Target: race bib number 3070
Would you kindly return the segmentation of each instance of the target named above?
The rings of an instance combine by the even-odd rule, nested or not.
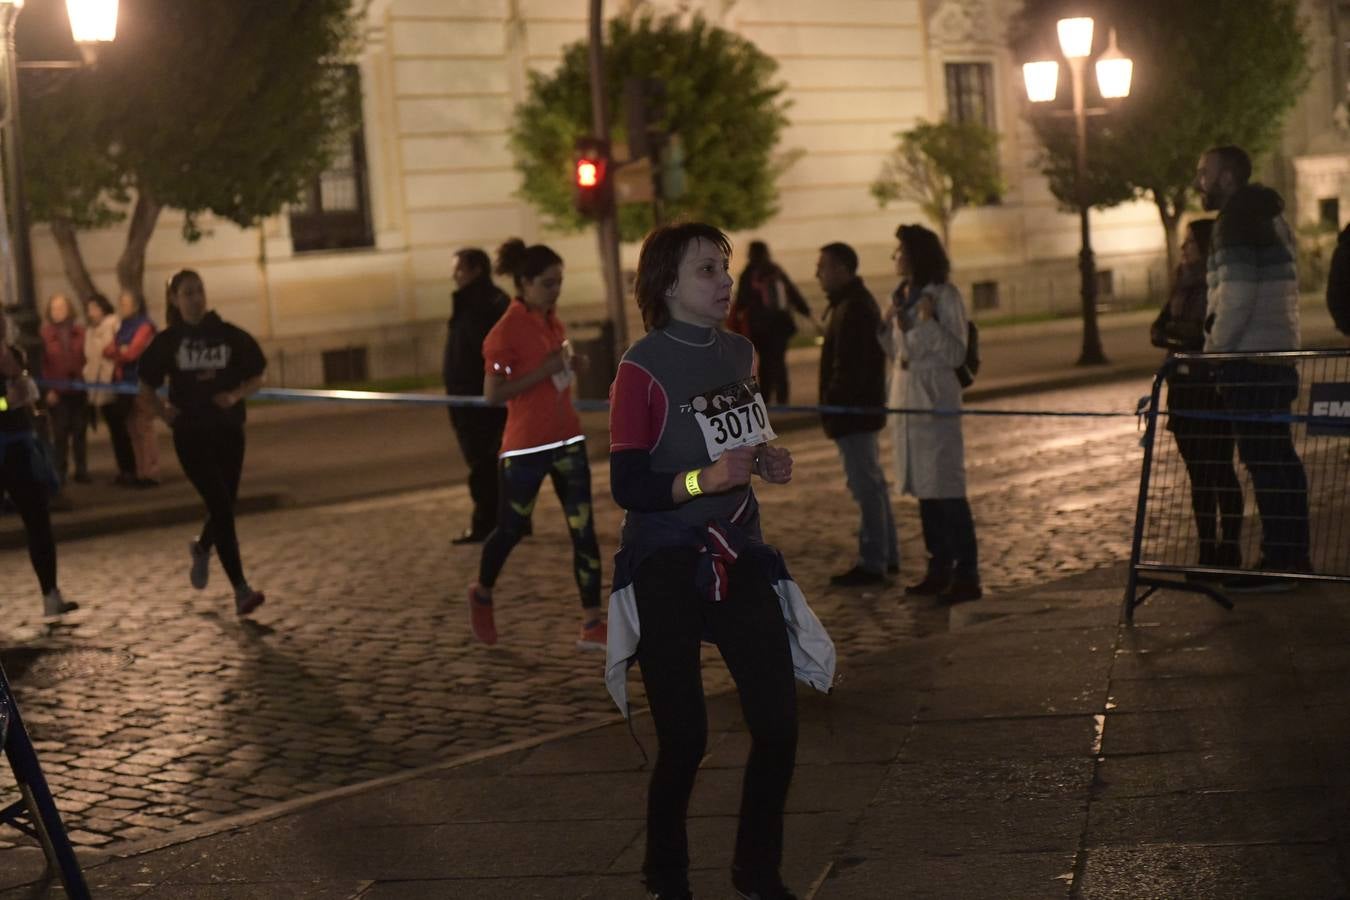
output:
[[[704,439],[710,459],[715,461],[726,451],[737,447],[761,444],[776,438],[767,414],[767,409],[756,380],[751,378],[693,397],[689,402]]]

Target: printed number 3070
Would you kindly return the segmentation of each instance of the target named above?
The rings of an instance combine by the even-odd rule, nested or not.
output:
[[[756,430],[762,431],[766,424],[765,414],[758,404],[748,404],[725,414],[712,417],[709,422],[718,430],[714,440],[719,445],[724,444],[733,439],[737,439]]]

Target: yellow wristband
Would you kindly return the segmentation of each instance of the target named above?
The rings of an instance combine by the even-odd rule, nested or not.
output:
[[[688,472],[685,477],[685,488],[690,497],[696,497],[704,493],[699,484],[699,476],[702,469],[696,469]]]

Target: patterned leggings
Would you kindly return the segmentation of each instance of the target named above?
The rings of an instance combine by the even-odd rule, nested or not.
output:
[[[522,538],[531,518],[537,497],[545,477],[549,477],[565,513],[573,546],[574,574],[584,609],[597,609],[600,605],[601,567],[592,511],[590,470],[584,440],[567,446],[504,458],[499,461],[500,494],[497,526],[485,542],[480,561],[479,583],[486,588],[492,589],[511,551]]]

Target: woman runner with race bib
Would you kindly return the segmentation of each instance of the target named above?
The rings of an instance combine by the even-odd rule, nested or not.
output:
[[[610,604],[607,683],[626,715],[626,669],[638,661],[660,745],[649,788],[644,880],[652,898],[691,898],[685,814],[706,742],[707,725],[700,669],[700,643],[704,637],[716,643],[736,681],[752,740],[732,865],[732,883],[741,896],[777,900],[794,897],[781,881],[784,806],[795,763],[797,720],[794,675],[826,691],[833,680],[834,649],[773,546],[763,543],[751,475],[782,485],[792,478],[791,452],[766,443],[775,437],[754,373],[754,353],[748,339],[719,330],[730,306],[729,242],[718,229],[701,223],[660,227],[648,236],[640,254],[636,292],[648,333],[624,355],[611,391],[611,491],[626,512]]]

